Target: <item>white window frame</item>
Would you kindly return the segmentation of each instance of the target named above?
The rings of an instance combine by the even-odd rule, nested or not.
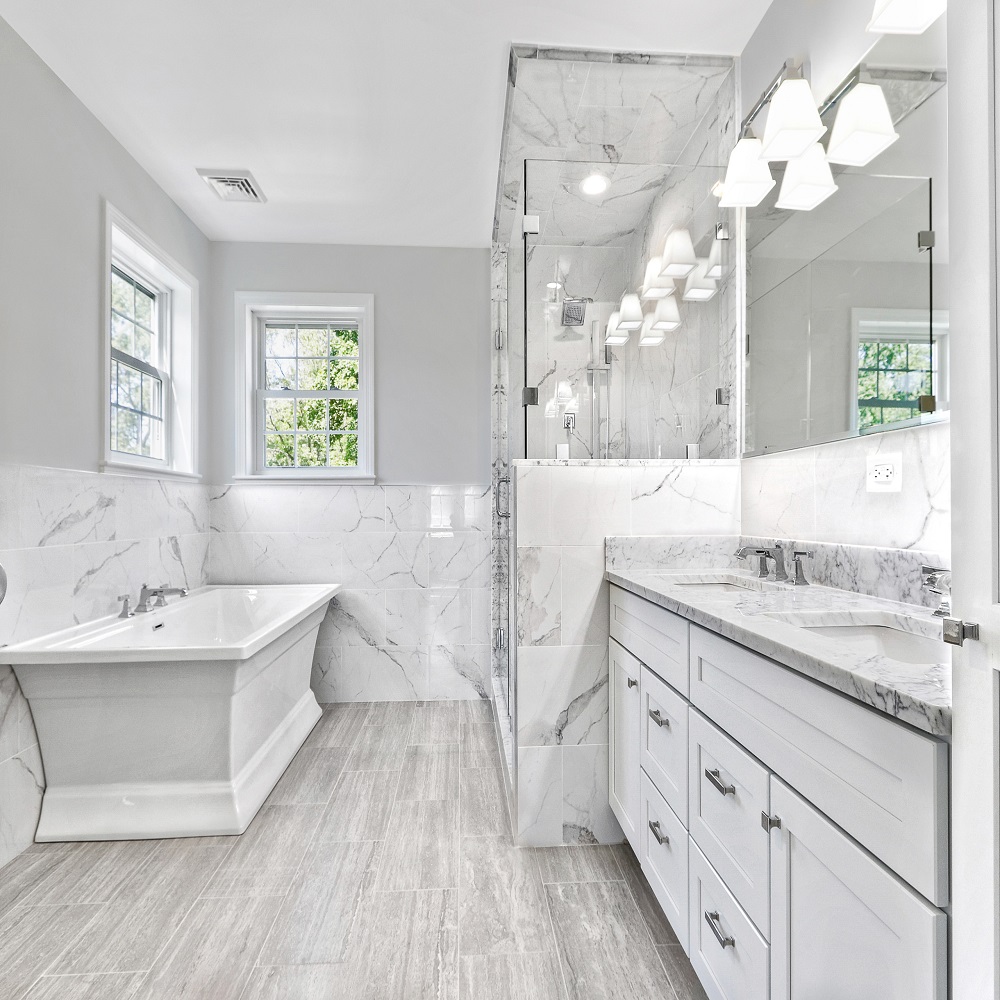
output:
[[[199,327],[198,320],[199,287],[197,279],[145,235],[129,218],[106,201],[105,206],[105,263],[103,274],[101,353],[103,373],[102,420],[103,457],[100,463],[101,471],[158,477],[173,477],[197,480],[197,368]],[[114,451],[111,446],[111,368],[114,355],[111,340],[112,312],[111,277],[113,267],[117,267],[156,294],[158,330],[161,339],[160,364],[149,366],[155,375],[163,380],[164,459],[157,459]]]
[[[277,481],[327,481],[369,483],[375,482],[374,347],[374,295],[369,293],[278,293],[238,292],[235,297],[236,373],[237,399],[243,402],[238,407],[236,435],[236,480]],[[357,327],[359,348],[358,442],[358,465],[349,467],[271,468],[264,467],[262,372],[260,341],[264,324],[282,321],[305,323],[347,323]]]

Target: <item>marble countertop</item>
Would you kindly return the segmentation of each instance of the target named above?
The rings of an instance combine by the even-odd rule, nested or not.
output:
[[[800,626],[881,625],[941,641],[942,623],[926,608],[818,586],[798,587],[759,581],[747,572],[729,569],[664,573],[632,570],[625,572],[607,570],[607,580],[848,696],[935,736],[951,739],[951,676],[950,649],[940,645],[942,663],[907,663],[867,649],[848,635],[836,638]],[[740,589],[712,588],[691,585],[728,582]]]

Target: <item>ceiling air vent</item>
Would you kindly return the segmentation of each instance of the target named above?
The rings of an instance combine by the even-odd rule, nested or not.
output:
[[[267,199],[263,194],[259,184],[248,171],[238,170],[220,170],[198,169],[198,173],[222,200],[234,202],[255,202],[264,203]]]

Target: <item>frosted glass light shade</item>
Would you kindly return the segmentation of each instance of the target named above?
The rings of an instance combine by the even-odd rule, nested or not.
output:
[[[649,314],[644,320],[639,339],[639,347],[646,347],[658,346],[663,343],[665,337],[665,333],[654,328],[654,319],[653,314]]]
[[[947,0],[876,0],[872,18],[867,27],[868,32],[894,34],[921,34],[945,12],[947,7]]]
[[[648,263],[640,296],[643,301],[661,299],[673,295],[675,291],[675,286],[672,279],[662,277],[660,273],[662,266],[662,258],[654,257]]]
[[[821,120],[809,83],[804,79],[789,79],[781,84],[771,99],[762,145],[761,156],[766,160],[782,161],[799,157],[827,131]]]
[[[817,142],[800,157],[788,162],[776,207],[781,209],[798,210],[812,210],[838,190],[822,146]]]
[[[706,276],[714,280],[721,279],[723,270],[722,259],[722,240],[714,239],[712,243],[707,263],[707,269]]]
[[[688,276],[694,269],[697,263],[697,259],[689,231],[685,229],[676,229],[668,234],[661,257],[661,277],[668,278],[683,278]]]
[[[604,345],[612,347],[625,345],[629,340],[629,333],[619,329],[618,325],[620,314],[618,311],[611,313],[606,329]]]
[[[683,297],[685,301],[695,301],[702,302],[707,301],[714,297],[717,292],[717,282],[707,276],[708,266],[708,259],[700,259],[697,265],[687,280]]]
[[[756,207],[775,185],[767,161],[761,157],[762,144],[760,139],[750,137],[740,139],[730,155],[720,201],[720,207]]]
[[[619,311],[618,330],[629,332],[640,329],[643,321],[643,315],[641,303],[638,295],[633,293],[627,293],[622,298]]]
[[[670,298],[659,301],[653,314],[650,330],[654,331],[671,332],[679,328],[681,324],[679,309],[676,299]]]
[[[861,83],[857,85],[842,99],[833,128],[827,152],[827,161],[835,163],[863,167],[899,138],[893,127],[892,118],[882,89],[879,85]]]

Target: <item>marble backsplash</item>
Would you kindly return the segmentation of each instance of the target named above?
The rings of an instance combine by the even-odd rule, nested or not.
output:
[[[114,612],[118,593],[137,594],[143,582],[165,582],[193,588],[208,582],[208,489],[199,484],[23,466],[0,465],[0,563],[8,574],[8,593],[0,608],[0,645],[22,641]],[[32,843],[45,781],[32,718],[10,666],[0,666],[0,866]]]
[[[209,577],[213,583],[281,583],[338,582],[342,585],[320,629],[311,683],[320,702],[487,698],[490,688],[490,495],[484,486],[359,486],[349,485],[239,484],[213,489],[210,501]]]

